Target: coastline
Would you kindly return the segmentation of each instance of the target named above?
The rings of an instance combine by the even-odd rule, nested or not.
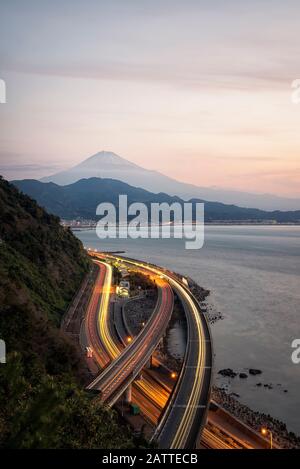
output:
[[[212,391],[212,399],[218,404],[235,417],[259,433],[262,427],[267,427],[272,431],[274,439],[282,449],[300,449],[300,437],[293,432],[288,431],[286,424],[280,420],[273,417],[269,414],[266,414],[252,409],[248,406],[242,403],[235,397],[224,389],[213,384]],[[202,307],[208,305],[205,301],[210,294],[210,291],[205,289],[197,284],[193,279],[188,278],[190,288]],[[216,321],[224,319],[224,318],[221,312],[216,313],[218,316],[211,316],[211,311],[204,311],[208,316],[208,321],[210,325],[213,325]]]
[[[229,413],[259,434],[262,427],[266,427],[272,430],[274,441],[280,448],[287,449],[300,449],[300,437],[293,432],[288,431],[286,424],[282,421],[262,412],[257,411],[240,402],[238,398],[217,385],[213,384],[212,389],[212,400]],[[186,277],[189,287],[207,316],[208,321],[211,326],[220,320],[224,319],[222,313],[213,309],[206,301],[211,291],[202,287],[190,277]],[[182,361],[173,357],[170,353],[167,339],[164,343],[159,355],[166,365],[172,364],[176,371],[179,371]],[[172,316],[172,318],[168,327],[168,331],[173,327],[175,323],[182,323],[183,318],[178,310]],[[175,273],[180,278],[182,278],[181,274]],[[213,383],[216,381],[213,378]]]
[[[262,427],[266,427],[272,431],[274,440],[281,448],[288,449],[300,449],[300,437],[293,432],[289,432],[285,423],[275,418],[270,415],[259,412],[252,409],[246,405],[241,403],[234,397],[229,394],[224,390],[216,386],[213,386],[212,391],[212,397],[214,401],[238,419],[259,433]]]
[[[248,220],[227,220],[229,221],[223,220],[207,221],[204,222],[204,226],[210,226],[233,227],[231,226],[239,227],[237,226],[245,227],[249,226],[250,227],[300,227],[300,221],[290,222],[274,222],[272,221],[268,222],[266,221],[260,222],[257,220],[252,222]],[[62,220],[61,223],[65,228],[70,228],[71,232],[90,231],[95,231],[97,226],[97,221],[93,220],[87,220],[81,223],[80,221],[76,220]],[[127,225],[122,225],[118,224],[111,224],[109,228],[118,228],[127,227]],[[141,225],[142,228],[149,228],[151,224],[144,225],[146,226]],[[164,225],[160,223],[158,226],[162,227]],[[195,226],[195,221],[190,224]]]
[[[278,441],[281,441],[280,445],[284,447],[299,447],[299,443],[297,435],[299,435],[297,428],[292,432],[287,431],[287,425],[289,428],[289,423],[285,423],[285,414],[280,415],[280,420],[272,417],[272,411],[270,410],[265,413],[255,410],[256,406],[255,400],[249,404],[250,408],[240,402],[241,398],[230,396],[230,391],[227,391],[224,389],[219,388],[222,399],[220,406],[224,400],[224,408],[228,403],[229,396],[231,403],[236,402],[236,405],[232,408],[238,408],[239,406],[243,406],[244,411],[247,407],[247,414],[245,411],[245,415],[249,414],[245,419],[252,419],[249,415],[254,414],[258,418],[259,415],[262,420],[267,418],[271,418],[271,423],[274,421],[279,422],[278,427],[278,431],[282,433],[282,435]],[[199,294],[203,295],[204,288],[200,287],[196,282],[191,279],[189,279],[190,284],[195,286],[196,289],[199,289]],[[208,292],[204,299],[200,297],[198,298],[201,303],[202,311],[205,306],[205,300],[209,296],[210,292],[206,290]],[[112,244],[106,252],[110,252],[117,248]],[[294,227],[288,226],[292,229],[292,233],[296,229],[298,234],[298,227]],[[220,325],[221,329],[226,328],[226,323]],[[190,271],[186,269],[185,278],[189,278],[186,275]],[[177,267],[176,271],[180,273],[180,269],[181,268]],[[230,353],[229,355],[228,363],[230,367]],[[159,260],[155,258],[156,263],[159,264]],[[211,288],[211,294],[214,294],[214,290]],[[259,410],[264,412],[264,407]],[[210,321],[211,326],[215,322]],[[179,274],[176,274],[181,278],[183,277]],[[253,426],[255,423],[255,419],[253,419]],[[151,262],[149,258],[146,262]],[[257,362],[258,366],[260,366],[258,360]],[[277,232],[276,227],[273,229]],[[208,301],[208,305],[210,305],[210,301]],[[266,395],[266,399],[268,399],[267,394]],[[132,257],[135,256],[131,253]],[[160,259],[161,263],[164,262]],[[243,383],[247,386],[246,382]],[[197,279],[198,282],[201,279]],[[219,319],[223,319],[223,315],[222,317]],[[268,409],[267,405],[265,408]],[[279,229],[278,224],[277,229]],[[127,248],[124,246],[125,250]],[[193,292],[195,295],[195,290]],[[255,362],[253,365],[255,366]]]

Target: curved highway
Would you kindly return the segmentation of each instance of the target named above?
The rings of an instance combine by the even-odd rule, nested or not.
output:
[[[188,329],[187,346],[183,365],[175,387],[165,409],[154,436],[160,448],[172,448],[176,449],[193,448],[199,445],[201,433],[205,424],[210,398],[212,367],[212,349],[210,332],[206,319],[201,310],[198,302],[184,283],[179,280],[177,276],[172,273],[153,265],[127,258],[104,254],[108,258],[115,259],[125,263],[149,270],[168,282],[182,302],[187,320]]]
[[[158,292],[158,301],[155,309],[146,325],[141,332],[121,354],[117,346],[110,336],[101,337],[107,349],[111,352],[113,347],[116,347],[114,359],[107,367],[87,388],[100,390],[101,400],[109,405],[113,405],[130,384],[139,374],[144,366],[146,365],[157,346],[169,322],[173,309],[173,293],[171,288],[165,280],[157,278]],[[108,322],[106,317],[106,327],[103,323],[100,331],[105,331],[104,327],[108,328]]]
[[[193,297],[188,289],[177,281],[170,278],[170,282],[182,303],[186,314],[188,328],[186,352],[183,365],[177,383],[162,419],[157,429],[155,437],[159,443],[160,448],[191,448],[199,443],[201,433],[206,421],[206,417],[210,399],[211,378],[212,366],[212,353],[210,333],[208,325],[204,316],[201,312],[197,300]]]
[[[92,348],[94,358],[99,366],[103,369],[111,361],[120,355],[124,349],[128,344],[126,340],[131,333],[123,331],[123,341],[119,342],[112,333],[112,323],[116,318],[111,317],[109,306],[109,298],[111,289],[112,273],[111,266],[106,263],[93,260],[97,265],[99,270],[87,311],[84,323],[82,325],[81,341],[83,345]],[[136,380],[134,384],[133,394],[155,396],[162,408],[167,400],[167,395],[163,396],[157,395],[157,388],[154,381],[150,379]],[[157,409],[156,414],[156,424],[161,411]],[[160,279],[160,285],[157,285],[160,290],[165,284]],[[153,423],[152,419],[151,410],[148,413],[149,420]],[[157,309],[160,312],[160,301],[158,298]]]
[[[90,346],[93,351],[93,355],[100,367],[103,368],[110,362],[110,358],[106,348],[103,344],[101,337],[104,336],[103,331],[103,322],[102,318],[106,316],[109,303],[109,293],[111,281],[111,266],[98,261],[93,261],[98,267],[99,269],[95,283],[88,306],[84,320],[81,327],[80,340],[82,346]]]
[[[173,290],[182,302],[185,313],[188,327],[186,352],[183,365],[176,384],[163,413],[153,438],[158,444],[160,448],[193,448],[199,445],[201,433],[205,424],[210,397],[212,366],[212,351],[209,327],[197,301],[185,284],[179,280],[177,276],[172,273],[153,265],[122,257],[96,253],[97,257],[117,260],[155,274],[159,287],[159,296],[157,305],[151,317],[141,332],[122,353],[109,334],[108,308],[109,300],[109,294],[103,301],[102,315],[100,310],[98,325],[99,334],[106,350],[113,360],[106,368],[87,388],[100,390],[101,400],[112,406],[124,392],[128,386],[139,374],[150,358],[165,330],[170,319],[173,307]],[[109,280],[111,283],[111,271]]]

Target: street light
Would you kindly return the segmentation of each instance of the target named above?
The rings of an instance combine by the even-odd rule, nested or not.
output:
[[[273,449],[273,437],[272,432],[268,429],[264,427],[262,427],[261,430],[261,432],[263,436],[267,436],[269,433],[270,437],[270,449]]]
[[[174,372],[171,373],[171,378],[174,379],[176,378],[177,374]]]
[[[132,339],[129,335],[127,338],[127,342],[130,343],[131,343]]]

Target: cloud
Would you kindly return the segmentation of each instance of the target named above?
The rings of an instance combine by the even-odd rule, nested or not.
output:
[[[267,156],[254,156],[256,155],[250,156],[239,156],[223,155],[217,156],[215,156],[215,159],[226,160],[248,161],[251,162],[255,161],[268,162],[272,162],[280,160],[280,158],[279,157]]]
[[[48,175],[57,171],[61,169],[61,166],[52,164],[0,164],[0,174],[5,178],[9,180],[20,179],[39,179],[44,176]]]
[[[299,7],[297,2],[287,0],[283,3],[274,0],[271,15],[268,1],[242,2],[238,0],[207,2],[198,0],[153,2],[146,0],[127,2],[118,1],[108,2],[90,1],[89,8],[82,2],[72,2],[64,0],[64,15],[61,14],[61,7],[50,1],[43,7],[29,1],[20,6],[11,1],[4,8],[0,30],[4,38],[0,42],[1,66],[2,70],[50,76],[100,80],[149,82],[194,88],[235,89],[240,90],[284,86],[292,80],[297,72]]]
[[[85,79],[101,81],[138,82],[161,84],[168,86],[189,88],[194,91],[201,89],[210,89],[248,91],[260,89],[272,89],[281,87],[288,88],[299,72],[291,61],[286,61],[271,63],[267,65],[257,63],[255,67],[246,63],[232,63],[229,57],[228,63],[213,61],[199,61],[191,67],[181,67],[178,63],[142,62],[113,60],[85,61],[74,62],[66,60],[62,63],[52,61],[47,64],[15,59],[2,62],[2,71],[33,75],[50,76],[60,78]]]
[[[10,165],[4,164],[5,165],[0,164],[0,171],[13,171],[18,172],[31,171],[29,172],[35,171],[39,171],[43,170],[48,171],[60,169],[58,165],[50,165],[30,164],[8,164]]]

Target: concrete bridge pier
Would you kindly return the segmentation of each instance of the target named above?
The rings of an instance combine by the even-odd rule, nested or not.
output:
[[[145,366],[146,368],[151,369],[153,366],[153,359],[152,355],[151,355]]]
[[[125,391],[125,402],[128,404],[130,404],[132,399],[132,385],[130,384]]]

